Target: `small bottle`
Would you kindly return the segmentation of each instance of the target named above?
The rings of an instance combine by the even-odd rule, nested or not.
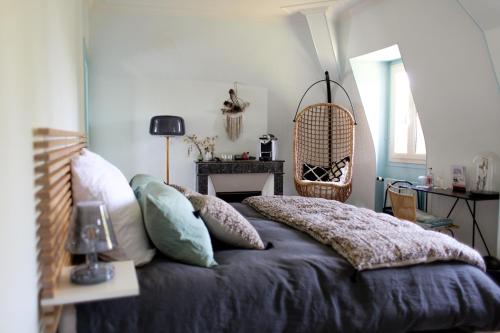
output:
[[[432,168],[428,168],[426,176],[426,186],[431,187],[433,186],[433,180],[434,176],[433,178]]]

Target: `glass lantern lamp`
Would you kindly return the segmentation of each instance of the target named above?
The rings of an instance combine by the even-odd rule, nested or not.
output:
[[[73,283],[86,285],[100,283],[112,279],[114,275],[114,268],[112,264],[98,261],[98,253],[109,251],[117,247],[117,243],[116,239],[108,212],[104,203],[100,201],[89,201],[77,203],[77,216],[71,228],[67,243],[67,249],[73,254],[80,254],[86,256],[86,263],[75,267],[71,272],[70,278]]]

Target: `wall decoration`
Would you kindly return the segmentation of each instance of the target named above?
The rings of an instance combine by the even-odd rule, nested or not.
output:
[[[466,185],[465,180],[466,174],[466,170],[465,166],[456,166],[456,165],[451,167],[452,171],[452,185],[453,191],[460,192],[465,192],[466,190]]]
[[[237,86],[236,81],[234,88],[229,90],[229,100],[224,101],[223,106],[221,110],[225,118],[225,128],[229,138],[232,142],[239,138],[242,128],[243,124],[243,114],[245,110],[250,104],[250,103],[244,101],[238,97]]]
[[[192,152],[195,147],[198,153],[197,161],[210,161],[214,159],[215,145],[215,141],[218,136],[207,137],[203,138],[199,138],[194,134],[186,136],[185,142],[189,144],[188,151],[188,157]]]
[[[491,154],[489,155],[479,155],[473,158],[473,162],[476,166],[476,176],[474,180],[474,190],[477,192],[493,191],[493,176],[495,164],[494,158]]]

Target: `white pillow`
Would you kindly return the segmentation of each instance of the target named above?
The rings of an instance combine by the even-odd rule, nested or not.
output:
[[[143,223],[140,208],[135,196],[125,177],[120,170],[100,156],[87,150],[83,149],[81,154],[72,158],[72,188],[75,207],[80,201],[98,200],[104,202],[108,209],[118,244],[116,249],[105,253],[105,256],[113,260],[133,260],[136,266],[150,262],[156,251],[150,247]]]

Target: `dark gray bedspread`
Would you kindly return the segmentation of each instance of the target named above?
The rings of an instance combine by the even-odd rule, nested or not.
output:
[[[252,332],[404,332],[414,330],[434,330],[450,328],[500,329],[500,288],[476,267],[455,262],[430,264],[401,268],[382,269],[358,273],[332,249],[317,242],[307,235],[278,223],[266,220],[245,205],[235,205],[254,225],[265,242],[272,242],[273,248],[264,251],[225,249],[216,252],[217,267],[210,269],[181,264],[159,256],[151,263],[137,270],[141,294],[137,297],[82,304],[77,307],[78,332],[115,332],[119,333],[134,332],[232,332],[237,333]]]

